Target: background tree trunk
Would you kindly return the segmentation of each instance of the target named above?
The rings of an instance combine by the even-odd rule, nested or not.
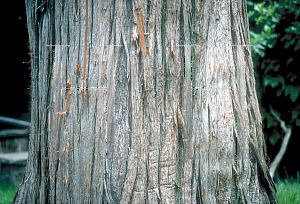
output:
[[[256,94],[251,53],[245,0],[237,1],[196,1],[192,0],[156,1],[120,1],[28,1],[26,3],[31,54],[32,108],[29,156],[25,174],[14,199],[15,203],[197,203],[278,203],[273,182],[270,178]]]

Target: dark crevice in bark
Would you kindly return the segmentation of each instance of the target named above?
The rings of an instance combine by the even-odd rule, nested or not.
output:
[[[70,27],[69,23],[70,24],[69,20],[67,20],[65,21],[66,27],[66,34],[65,32],[66,38],[65,38],[66,40],[66,44],[69,45],[70,45]],[[66,66],[69,66],[69,57],[67,56],[70,56],[70,50],[68,45],[67,47],[64,48],[67,49],[64,53],[65,55],[66,62]],[[67,71],[69,69],[66,69],[66,83],[65,87],[67,87],[67,84],[69,80],[68,78]],[[68,10],[68,13],[66,13],[63,15],[69,16],[69,12],[70,12],[68,8],[67,12]]]
[[[97,117],[97,97],[96,99],[94,109],[95,110],[93,120],[93,133],[92,131],[93,141],[92,154],[91,169],[90,186],[90,199],[94,198],[93,197],[93,188],[94,178],[93,180],[94,174],[95,158],[95,152],[96,138],[95,140],[96,136],[96,129],[97,119],[96,121]],[[93,203],[93,200],[90,202]],[[97,185],[96,183],[95,185]]]
[[[164,83],[162,88],[163,94],[163,109],[161,108],[158,112],[160,115],[160,145],[158,157],[158,176],[159,194],[160,198],[162,194],[161,192],[160,183],[161,183],[160,179],[161,163],[161,157],[165,135],[165,127],[164,123],[166,102],[166,80],[167,82],[166,75],[165,70],[166,70],[165,66],[166,66],[165,46],[166,28],[166,24],[165,26],[166,18],[167,6],[167,2],[168,1],[164,0],[162,2],[160,17],[161,15],[160,29],[161,33],[161,45],[162,49],[161,51],[162,59],[163,80],[162,80]],[[159,96],[160,100],[161,100],[161,95]]]
[[[150,180],[149,163],[149,147],[151,147],[152,146],[151,141],[152,126],[151,124],[155,121],[151,121],[151,119],[149,111],[148,112],[145,116],[149,120],[145,120],[145,121],[149,121],[149,126],[147,125],[145,125],[147,132],[147,128],[149,128],[149,134],[146,132],[147,139],[146,137],[147,145],[146,164],[146,176],[145,195],[145,202],[149,204],[149,200],[148,193],[150,187],[150,183],[148,183],[152,180]],[[150,9],[151,1],[149,0],[147,2],[147,6],[146,25],[146,32],[149,33],[149,23]],[[144,104],[147,104],[148,106],[148,99],[146,96],[147,93],[145,93],[144,96]],[[154,52],[153,55],[154,56],[153,69],[154,69],[153,71],[155,72],[155,51]],[[154,41],[154,50],[155,50],[156,47],[156,38]],[[154,85],[153,89],[156,90],[156,89],[155,85]],[[156,33],[156,31],[154,28],[154,32]],[[154,77],[154,81],[156,80]],[[155,94],[156,91],[154,91]],[[144,86],[143,88],[145,88]],[[156,34],[155,35],[156,37]]]
[[[184,155],[184,144],[183,137],[184,131],[183,133],[184,126],[179,121],[177,116],[178,130],[178,158],[177,173],[178,171],[177,180],[178,186],[176,189],[176,203],[181,203],[182,201],[182,179],[183,175]],[[184,103],[184,96],[183,92],[184,86],[184,65],[185,61],[184,54],[184,47],[180,45],[179,49],[180,55],[180,78],[179,76],[180,83],[179,104],[179,108],[181,112],[183,112],[183,108],[182,104]],[[183,1],[181,0],[181,3],[179,11],[180,12],[179,17],[179,25],[180,23],[179,32],[179,37],[180,35],[179,44],[182,45],[185,43],[184,30],[183,7]]]
[[[54,194],[53,198],[56,198],[57,192],[56,194],[57,188],[57,184],[58,176],[59,162],[60,164],[59,159],[57,159],[55,166],[56,167],[55,170],[55,175],[54,190]],[[56,203],[56,199],[53,199],[54,203],[55,204]]]
[[[191,66],[191,78],[192,90],[191,96],[192,100],[191,105],[191,121],[194,117],[194,113],[195,99],[194,91],[195,93],[193,86],[194,88],[196,83],[195,74],[195,51],[196,47],[192,46],[191,49],[191,60],[190,58]],[[196,22],[195,15],[196,11],[195,0],[191,0],[191,8],[189,17],[190,25],[189,29],[190,33],[190,42],[187,44],[195,45],[197,41],[196,33],[195,30],[195,26]],[[194,149],[192,163],[192,167],[191,186],[191,198],[195,192],[194,192],[193,188],[194,180],[197,180],[196,175],[195,168],[196,170],[195,166],[196,154],[195,156],[196,151],[195,146],[193,147],[189,147]],[[191,122],[191,128],[190,132],[191,136],[190,139],[193,140],[194,136],[193,135],[193,122]],[[193,144],[191,140],[191,142],[192,146]],[[193,80],[194,78],[194,82]]]
[[[236,184],[237,176],[235,171],[236,167],[236,160],[234,157],[234,164],[232,168],[232,174],[231,191],[231,195],[230,199],[232,203],[236,204],[238,193],[238,189]],[[237,140],[236,142],[236,132],[237,131],[233,130],[233,136],[235,139],[234,146],[235,150],[237,146],[236,144]]]
[[[102,200],[102,204],[104,204],[108,203],[107,200],[106,195],[105,188],[102,188],[103,190],[102,196],[103,194]],[[104,179],[105,179],[105,178],[104,177]],[[104,185],[104,184],[103,183],[103,185]]]
[[[50,32],[49,36],[52,41],[52,42],[49,43],[53,45],[56,43],[56,34],[57,36],[55,29],[55,22],[56,24],[55,15],[55,6],[54,2],[50,1],[49,6],[49,10]],[[55,47],[53,46],[49,48],[50,50],[52,62],[51,62],[53,66],[54,63],[54,55]],[[49,174],[48,181],[49,186],[48,193],[46,193],[47,197],[50,196],[50,176]],[[49,155],[49,159],[48,161],[50,167],[50,153]],[[50,147],[46,150],[48,150],[52,147]],[[49,199],[48,197],[47,202]],[[50,174],[50,169],[49,172]],[[38,70],[37,68],[36,70]],[[33,79],[32,81],[34,81]]]
[[[146,180],[145,195],[145,203],[149,203],[148,193],[149,185],[149,154],[147,154],[146,163]]]
[[[244,71],[247,72],[250,74],[248,78],[245,80],[252,81],[253,79],[254,88],[253,86],[254,89],[251,88],[253,87],[249,87],[246,91],[252,91],[254,95],[255,94],[254,90],[256,90],[255,87],[255,80],[253,75],[254,73],[253,71],[254,69],[251,57],[251,48],[245,46],[244,49],[244,55],[246,66],[247,69],[249,69]],[[249,96],[251,95],[248,95],[248,92],[247,92],[247,96]],[[251,44],[249,43],[251,42],[247,43],[247,44]],[[252,93],[251,94],[252,96]]]
[[[94,13],[94,5],[93,0],[91,0],[91,5],[89,10],[90,10],[89,14],[89,18],[87,18],[91,20],[87,21],[90,23],[90,35],[89,46],[87,46],[87,65],[87,74],[86,72],[87,77],[85,78],[86,82],[85,81],[86,90],[86,94],[87,104],[88,114],[89,112],[89,101],[88,103],[89,97],[88,99],[90,92],[91,94],[91,90],[88,89],[89,85],[89,72],[91,63],[91,49],[93,42],[93,35]]]
[[[145,136],[147,137],[148,134],[147,133],[146,117],[148,116],[150,119],[150,115],[147,113],[150,111],[147,111],[147,102],[148,98],[147,97],[147,93],[145,85],[145,71],[144,73],[145,68],[143,63],[143,56],[141,51],[139,54],[139,60],[138,64],[140,65],[140,76],[142,92],[141,96],[142,104],[142,126],[144,126],[145,131],[146,129]],[[146,180],[144,194],[145,192],[145,198],[146,204],[148,201],[148,159],[149,153],[148,155],[149,149],[149,142],[147,146],[146,144],[146,150],[147,154],[146,159],[146,170]],[[150,4],[150,0],[148,0],[147,3],[147,13],[146,17],[147,21],[145,23],[144,21],[145,27],[145,31],[148,32],[149,16]],[[149,67],[146,67],[146,69],[149,69]],[[147,140],[148,142],[148,138],[146,138],[146,142]]]
[[[191,174],[192,172],[191,179],[191,196],[192,198],[194,193],[195,195],[195,192],[193,190],[193,186],[194,182],[192,181],[196,180],[196,174],[195,169],[196,171],[195,158],[196,158],[195,155],[196,151],[194,147],[194,149],[192,163],[192,170]]]
[[[78,0],[74,0],[75,8],[75,14],[76,12],[78,16],[79,11],[78,2]]]
[[[76,79],[77,87],[81,87],[80,82],[81,82],[80,75],[82,75],[81,67],[80,58],[81,53],[80,52],[81,48],[80,44],[81,45],[80,41],[78,40],[77,57],[77,63],[78,77],[76,77]],[[77,107],[77,116],[80,117],[80,111],[79,113],[80,108],[79,103],[79,93],[80,89],[76,89],[78,90],[77,97],[78,95],[77,102],[78,103],[76,107]],[[77,29],[78,27],[79,32],[78,33],[78,39],[80,39],[81,39],[81,23],[77,23],[76,21],[75,25]],[[77,14],[78,20],[78,22],[81,22],[81,16],[78,8],[77,7],[78,12]],[[76,35],[74,38],[74,48],[76,51]],[[77,0],[76,1],[75,8],[77,4]],[[76,52],[75,50],[74,52]]]
[[[234,18],[233,13],[232,2],[230,2],[230,18],[231,22],[230,26],[231,30],[230,29],[231,43],[232,45],[236,45],[240,42],[237,42],[237,38],[235,28],[236,23],[235,20],[235,16]],[[237,59],[237,51],[236,53],[235,49],[237,50],[238,47],[236,46],[231,46],[232,51],[231,49],[234,64],[235,72],[235,78],[237,82],[237,67],[236,69],[237,65],[236,66]]]
[[[237,125],[237,111],[236,106],[234,100],[234,94],[233,92],[235,91],[231,90],[230,92],[232,99],[232,105],[233,113],[235,117],[235,122],[233,128],[233,134],[234,144],[235,154],[236,152],[235,156],[237,156],[239,151],[239,147],[237,139],[237,129],[236,131]]]
[[[116,32],[113,32],[114,28],[115,29],[116,20],[115,22],[115,5],[116,7],[115,2],[116,4],[115,0],[114,0],[111,2],[110,17],[109,21],[111,22],[108,34],[109,38],[109,43],[107,44],[114,44],[115,39],[116,35]]]
[[[122,188],[120,194],[123,195],[123,191],[125,190],[124,187],[125,187],[126,177],[128,174],[128,168],[129,160],[128,162],[130,153],[130,151],[127,155],[127,157],[125,161],[125,170],[124,175],[126,175],[124,178]]]
[[[127,67],[127,73],[130,73],[129,77],[128,78],[128,102],[127,104],[128,108],[128,112],[129,130],[129,136],[128,134],[129,142],[129,148],[132,149],[132,139],[131,141],[132,135],[132,94],[131,85],[132,87],[131,80],[132,82],[131,76],[131,63],[129,58],[129,67],[125,66]],[[126,4],[127,11],[128,27],[126,28],[130,29],[128,31],[129,35],[126,38],[128,42],[128,51],[131,50],[131,35],[133,20],[133,7],[132,2],[133,1],[129,0],[125,2],[127,3]],[[128,60],[126,54],[126,61]],[[130,58],[130,51],[129,53],[128,52]],[[127,175],[127,171],[126,174],[124,175]],[[130,154],[129,152],[128,156]]]
[[[163,0],[162,2],[161,13],[161,43],[162,51],[161,49],[162,58],[162,62],[163,78],[164,84],[162,88],[163,92],[163,109],[161,113],[162,114],[161,121],[162,127],[161,132],[162,130],[161,139],[161,147],[165,146],[163,145],[165,138],[166,134],[165,133],[165,122],[164,120],[166,116],[166,107],[167,103],[166,98],[166,90],[168,90],[168,84],[169,76],[167,72],[166,54],[165,49],[166,51],[166,24],[167,14],[166,16],[167,10],[167,0]]]
[[[44,142],[44,146],[43,144],[44,149],[44,153],[42,158],[43,160],[43,170],[45,178],[44,184],[43,184],[45,187],[44,193],[45,197],[45,201],[49,199],[49,193],[48,195],[49,189],[47,189],[47,186],[50,186],[50,178],[49,180],[50,174],[49,170],[50,168],[50,164],[49,160],[46,160],[45,157],[51,158],[50,157],[50,155],[48,151],[50,146],[49,142],[50,138],[50,136],[48,132],[48,122],[49,124],[48,117],[46,117],[50,114],[51,98],[51,80],[53,73],[53,69],[48,69],[47,78],[47,87],[46,106],[45,124],[44,131],[45,129]],[[48,62],[49,65],[53,64],[53,56],[50,48]]]
[[[189,14],[190,12],[189,18],[190,16],[189,21],[189,27],[190,37],[190,41],[189,43],[193,45],[195,44],[197,36],[196,37],[195,26],[196,22],[195,17],[196,8],[195,4],[195,0],[191,0],[191,8]]]
[[[37,183],[36,188],[40,188],[42,183],[41,180],[42,169],[41,160],[41,151],[42,147],[40,146],[42,146],[41,141],[41,137],[35,142],[38,142],[37,149],[38,149],[37,152],[37,157],[36,155],[37,161],[37,178],[36,176]],[[38,201],[39,199],[39,195],[41,194],[37,194],[36,200]],[[41,133],[40,136],[43,136],[41,128],[39,132]]]
[[[157,61],[156,63],[158,49],[157,46],[158,48],[157,33],[157,27],[155,22],[154,29],[154,40],[153,57],[153,64],[154,80],[154,94],[156,110],[156,113],[158,113],[158,110],[156,105],[158,104],[157,97],[157,75],[158,77],[157,72],[157,65],[156,67]],[[156,14],[155,15],[155,19],[157,19]]]
[[[196,196],[196,202],[200,204],[204,204],[202,197],[203,198],[202,192],[201,188],[202,190],[201,177],[201,169],[200,171],[201,167],[200,169],[201,163],[199,158],[199,163],[198,167],[199,165],[199,171],[198,169],[199,174],[198,178],[195,179],[198,179],[197,193]]]
[[[58,11],[60,12],[59,13],[63,16],[65,15],[65,1],[60,1],[62,2],[58,2],[58,6],[62,9]]]
[[[184,148],[183,133],[183,124],[179,123],[178,119],[177,121],[178,125],[177,130],[178,128],[178,158],[177,171],[178,173],[177,178],[177,182],[178,186],[176,189],[176,203],[181,203],[182,195],[182,188],[181,190],[183,173],[184,155]]]
[[[191,0],[191,8],[189,17],[189,24],[190,40],[187,44],[195,45],[197,42],[197,34],[195,30],[195,26],[197,21],[195,19],[196,8],[195,4],[195,0]],[[192,119],[193,117],[193,113],[194,103],[193,105],[194,99],[194,88],[196,83],[195,82],[195,51],[196,47],[192,46],[191,49],[191,73],[192,91],[192,103],[193,107],[191,113]],[[191,123],[191,130],[193,130],[193,123]],[[193,80],[194,77],[194,82]]]
[[[208,133],[209,141],[211,141],[211,136],[212,132],[211,127],[211,118],[210,120],[211,117],[209,104],[207,105],[208,115],[207,114],[208,122]],[[210,157],[208,153],[207,160],[208,166],[210,164],[209,161],[209,159]],[[210,152],[210,147],[208,147],[208,152]]]
[[[184,67],[185,61],[184,54],[184,47],[182,46],[179,47],[180,51],[180,60],[181,64],[180,69],[181,67],[180,74],[180,96],[179,94],[180,101],[180,105],[183,104],[184,104],[184,99],[183,95],[184,83],[185,70]],[[180,25],[180,40],[179,44],[182,45],[185,43],[184,31],[184,27],[183,10],[183,1],[181,0],[180,13],[180,17],[179,21]],[[182,113],[183,111],[183,107],[181,105],[180,109]]]
[[[161,140],[160,142],[160,147],[158,149],[159,153],[158,151],[158,175],[159,195],[161,199],[162,192],[161,194],[160,183],[160,179],[161,163],[161,162],[162,147],[163,147]],[[160,111],[160,115],[159,115],[161,123],[160,121],[160,135],[162,135],[163,131],[163,123],[162,125],[163,116],[161,112]]]
[[[44,134],[43,129],[42,131],[43,120],[41,111],[38,111],[38,113],[36,113],[38,123],[36,125],[35,131],[35,135],[34,144],[35,142],[34,149],[34,155],[33,164],[34,162],[36,167],[35,171],[36,181],[35,188],[39,188],[41,185],[41,174],[42,170],[41,159],[41,148],[42,150],[41,137],[45,135]],[[42,42],[43,32],[43,26],[44,16],[43,14],[40,18],[38,22],[36,22],[37,30],[37,40],[36,40],[38,45],[37,50],[37,57],[38,55],[37,61],[37,65],[39,65],[40,57],[41,55],[43,58],[43,54],[44,53],[40,53],[39,46],[40,42]],[[40,69],[36,70],[37,74],[35,75],[37,76],[36,81],[36,89],[34,94],[36,97],[37,104],[38,110],[41,110],[41,105],[43,105],[42,100],[42,98],[40,98],[40,91],[42,87],[39,87],[39,80],[43,77],[40,75],[44,72]],[[33,194],[33,200],[37,200],[39,199],[39,195],[35,191]]]
[[[237,138],[239,133],[237,132],[239,127],[238,122],[239,124],[240,120],[238,113],[238,108],[239,104],[236,97],[235,96],[234,92],[237,92],[238,87],[237,80],[238,74],[236,61],[237,63],[237,53],[235,49],[239,48],[236,46],[231,46],[232,51],[233,64],[235,72],[234,75],[234,79],[231,79],[231,87],[235,87],[235,90],[231,89],[230,93],[232,100],[232,104],[235,121],[235,124],[233,128],[234,145],[236,154],[235,156],[236,157],[241,154],[240,150],[240,146],[238,143],[238,138]],[[237,167],[237,161],[235,157],[232,171],[233,172],[232,177],[232,184],[231,186],[233,190],[231,194],[231,199],[233,203],[239,203],[241,198],[241,195],[239,189],[238,182],[239,184],[239,179],[236,171]],[[238,44],[237,40],[235,24],[236,24],[235,19],[233,13],[232,2],[230,2],[230,16],[231,22],[230,26],[231,28],[230,32],[231,38],[231,44],[234,45]]]
[[[211,117],[209,104],[207,105],[208,115],[208,134],[210,135],[212,132],[211,128],[211,124],[210,117]]]
[[[145,33],[149,33],[149,18],[151,14],[150,14],[151,0],[147,0],[147,13],[146,18],[145,29]]]

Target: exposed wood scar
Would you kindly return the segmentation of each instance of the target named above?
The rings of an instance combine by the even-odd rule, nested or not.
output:
[[[68,91],[67,104],[66,113],[69,113],[70,100],[71,90],[71,82],[68,82],[68,89],[67,87]]]
[[[137,23],[138,27],[139,39],[141,47],[141,51],[142,51],[144,58],[147,55],[146,50],[145,40],[144,36],[143,25],[143,21],[142,14],[140,6],[137,10]]]

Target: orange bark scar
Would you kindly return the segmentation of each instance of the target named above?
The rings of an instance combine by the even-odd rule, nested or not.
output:
[[[62,115],[67,113],[67,111],[63,111],[61,112],[56,112],[55,115],[58,114]]]
[[[143,20],[142,15],[141,8],[138,8],[137,15],[137,23],[138,27],[139,39],[141,47],[142,52],[144,57],[147,55],[146,50],[145,40],[144,36],[143,25]]]
[[[66,113],[69,113],[70,97],[71,93],[71,84],[72,83],[68,82],[68,91],[67,104]]]
[[[71,84],[69,81],[68,84],[66,85],[68,85],[67,89],[68,91],[67,102],[67,106],[66,111],[58,112],[55,113],[55,115],[59,114],[60,115],[69,114],[70,99],[71,91]]]
[[[86,94],[87,102],[87,107],[89,107],[89,100],[90,94],[88,90],[87,90]]]

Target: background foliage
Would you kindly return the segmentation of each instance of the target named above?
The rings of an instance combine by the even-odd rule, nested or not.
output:
[[[281,167],[287,166],[289,170],[290,174],[296,175],[300,168],[299,164],[292,161],[296,155],[299,155],[296,145],[300,142],[299,134],[300,118],[300,101],[299,97],[300,87],[300,25],[299,21],[300,17],[300,1],[285,0],[273,1],[268,0],[266,1],[247,1],[249,22],[250,26],[250,35],[252,47],[252,52],[256,81],[256,88],[259,101],[263,124],[263,128],[267,143],[268,155],[273,159],[279,150],[284,134],[277,120],[270,114],[270,105],[285,123],[292,128],[292,136],[284,160],[279,168],[279,172],[283,172]],[[289,177],[286,170],[284,177]],[[291,166],[291,162],[296,165]]]

